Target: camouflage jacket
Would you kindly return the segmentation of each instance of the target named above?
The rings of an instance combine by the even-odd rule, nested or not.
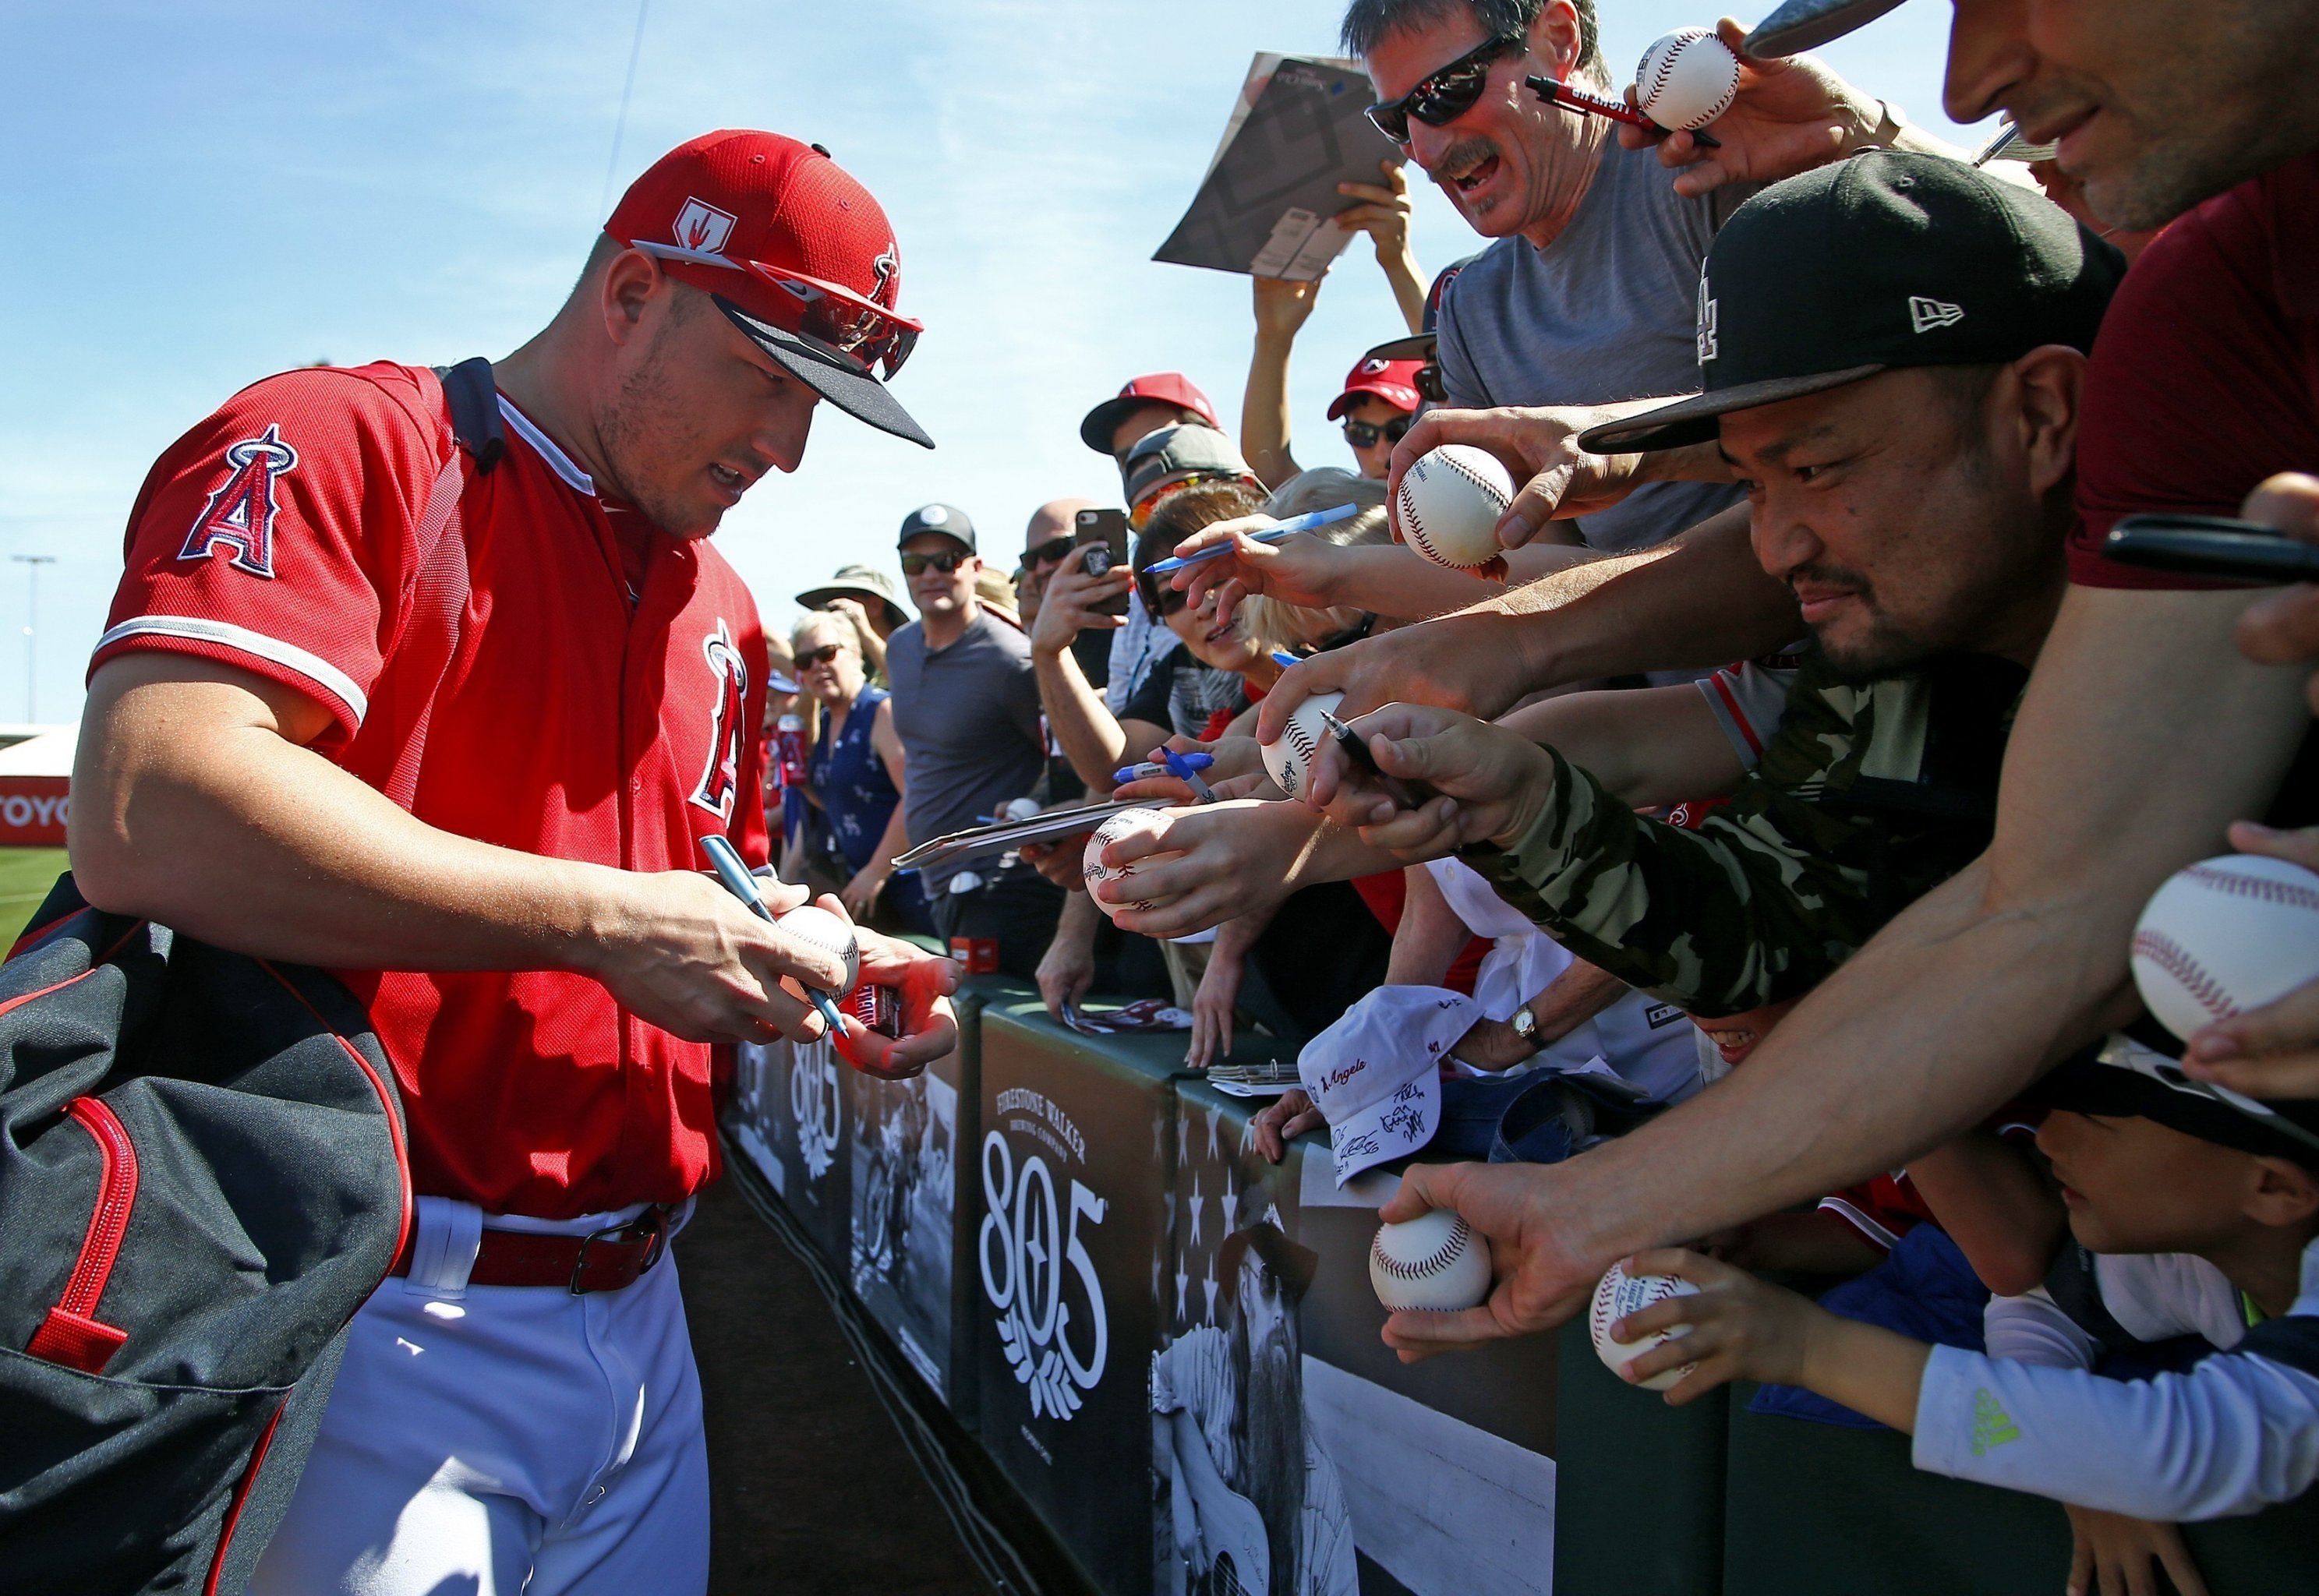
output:
[[[1992,655],[1942,656],[1917,672],[1862,687],[1843,684],[1816,654],[1808,659],[1791,689],[1780,729],[1727,805],[1690,831],[1636,814],[1553,749],[1554,787],[1536,822],[1510,849],[1480,844],[1462,854],[1511,904],[1577,954],[1654,996],[1704,1016],[1736,1014],[1810,990],[1900,909],[1976,858],[1990,840],[2002,751],[2027,672]]]

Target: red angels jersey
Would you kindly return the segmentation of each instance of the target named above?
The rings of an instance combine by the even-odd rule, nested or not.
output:
[[[334,717],[313,749],[438,829],[528,853],[643,871],[700,869],[697,838],[721,831],[754,863],[766,857],[758,737],[768,655],[748,589],[706,543],[670,538],[628,508],[600,500],[589,477],[503,397],[507,449],[492,471],[470,474],[450,531],[434,541],[419,525],[455,446],[438,382],[429,370],[383,364],[282,374],[244,390],[167,450],[148,477],[130,519],[125,573],[90,671],[132,649],[190,654],[253,671],[308,696]],[[678,1041],[619,1009],[601,984],[571,971],[427,972],[343,970],[395,1066],[406,1105],[415,1190],[474,1202],[491,1212],[559,1219],[689,1195],[716,1172],[708,1046]]]

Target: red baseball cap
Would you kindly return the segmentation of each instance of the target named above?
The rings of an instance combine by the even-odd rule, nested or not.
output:
[[[890,224],[875,198],[820,147],[762,131],[723,130],[697,137],[663,156],[631,185],[604,227],[618,241],[653,255],[672,277],[712,295],[720,311],[771,357],[838,408],[876,428],[932,448],[932,440],[883,385],[908,356],[923,327],[898,313],[898,250]]]
[[[1213,405],[1205,394],[1181,373],[1167,372],[1136,376],[1122,387],[1117,395],[1094,407],[1083,419],[1079,436],[1088,447],[1100,454],[1110,455],[1111,434],[1122,419],[1138,407],[1162,402],[1197,413],[1209,427],[1222,430]]]
[[[1372,355],[1358,361],[1346,378],[1344,389],[1327,411],[1328,419],[1337,420],[1363,395],[1374,395],[1396,409],[1414,413],[1421,402],[1421,397],[1415,384],[1416,374],[1424,362],[1417,359],[1387,360]]]

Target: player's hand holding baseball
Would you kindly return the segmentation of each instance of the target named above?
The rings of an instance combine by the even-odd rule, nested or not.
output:
[[[1676,131],[1661,139],[1650,131],[1620,123],[1617,134],[1625,148],[1642,149],[1656,143],[1663,166],[1685,168],[1673,185],[1678,194],[1693,198],[1731,182],[1771,182],[1816,168],[1866,144],[1884,119],[1881,103],[1861,94],[1811,55],[1758,59],[1744,53],[1746,29],[1728,16],[1718,23],[1717,34],[1739,59],[1737,98],[1710,128],[1721,148],[1702,148],[1688,131]]]
[[[1527,831],[1551,788],[1554,763],[1545,751],[1517,733],[1449,709],[1394,703],[1351,722],[1385,777],[1432,789],[1415,808],[1405,808],[1375,775],[1358,769],[1333,741],[1323,745],[1312,765],[1308,800],[1340,824],[1358,830],[1364,842],[1415,863],[1485,841],[1508,845]]]
[[[895,1079],[913,1077],[955,1048],[959,1035],[950,1000],[959,986],[960,968],[952,960],[930,953],[907,942],[857,928],[861,981],[894,989],[901,1002],[901,1036],[890,1039],[862,1026],[851,1015],[845,1016],[844,1035],[836,1042],[839,1052],[853,1069],[881,1078]]]
[[[613,902],[597,916],[586,969],[605,985],[619,1005],[652,1024],[689,1041],[722,1042],[817,1039],[825,1024],[810,1005],[780,988],[784,976],[813,988],[834,989],[843,981],[843,969],[835,955],[803,942],[753,915],[712,876],[690,871],[648,873],[614,872]],[[761,879],[766,906],[777,915],[805,903],[806,889]]]
[[[1630,1342],[1682,1324],[1689,1333],[1636,1357],[1625,1366],[1622,1377],[1634,1384],[1691,1364],[1695,1369],[1665,1393],[1669,1405],[1683,1405],[1736,1378],[1803,1386],[1904,1432],[1913,1432],[1917,1395],[1930,1348],[1895,1332],[1832,1314],[1796,1293],[1769,1285],[1740,1268],[1680,1248],[1644,1250],[1625,1262],[1629,1275],[1674,1275],[1699,1287],[1697,1294],[1670,1297],[1612,1322],[1612,1339]]]

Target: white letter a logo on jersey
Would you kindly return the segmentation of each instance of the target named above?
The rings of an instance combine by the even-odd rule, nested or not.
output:
[[[745,664],[731,637],[727,623],[720,616],[715,631],[703,638],[702,649],[708,667],[718,678],[718,692],[712,722],[708,761],[690,801],[714,813],[722,821],[730,821],[738,789],[743,738],[749,734],[744,710],[747,674]]]
[[[262,435],[233,443],[223,453],[232,474],[208,499],[178,556],[180,560],[205,559],[221,546],[230,550],[233,567],[269,580],[274,576],[273,528],[278,508],[275,489],[275,478],[297,467],[297,452],[278,437],[278,425],[269,424]]]

